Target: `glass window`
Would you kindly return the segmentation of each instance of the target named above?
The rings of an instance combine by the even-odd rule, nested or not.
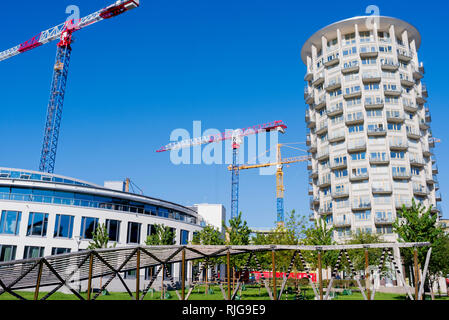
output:
[[[140,233],[141,225],[140,223],[132,222],[128,222],[127,239],[127,243],[139,243],[140,241]]]
[[[65,215],[57,214],[56,217],[54,233],[54,237],[72,238],[73,226],[74,217],[69,215]]]
[[[80,234],[81,238],[86,239],[92,239],[95,231],[98,225],[99,218],[86,217],[82,217],[80,232]]]
[[[109,240],[117,242],[119,242],[120,228],[120,223],[122,223],[118,220],[113,220],[107,219],[106,222],[106,228],[108,232]]]
[[[180,232],[181,238],[181,243],[179,244],[183,245],[187,245],[188,243],[189,231],[185,230],[181,230],[181,234]]]
[[[16,251],[16,246],[10,245],[0,245],[0,262],[4,262],[13,260],[15,259]]]
[[[57,255],[61,254],[70,253],[71,251],[71,249],[69,248],[62,248],[54,247],[53,246],[51,255]]]
[[[3,210],[2,213],[0,221],[0,234],[8,234],[17,235],[19,232],[19,228],[21,217],[21,212],[19,211],[9,211]]]
[[[45,237],[47,233],[48,218],[48,214],[44,213],[32,212],[30,212],[29,217],[27,229],[27,236],[40,236]]]
[[[147,236],[148,236],[152,235],[156,233],[156,229],[154,225],[149,224],[147,228]]]
[[[44,247],[30,246],[25,246],[23,259],[37,258],[45,256],[44,255]]]

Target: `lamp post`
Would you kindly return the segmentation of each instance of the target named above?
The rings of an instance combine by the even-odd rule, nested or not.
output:
[[[77,252],[79,252],[79,249],[81,241],[81,237],[79,236],[74,236],[74,240],[76,241],[77,245]],[[81,283],[79,280],[78,285],[78,292],[81,292],[82,286],[81,288]]]

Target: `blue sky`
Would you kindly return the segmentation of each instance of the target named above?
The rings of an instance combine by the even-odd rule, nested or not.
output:
[[[418,55],[425,65],[433,134],[442,140],[435,150],[440,172],[439,177],[444,215],[448,218],[445,196],[449,186],[448,152],[449,132],[445,127],[449,43],[446,35],[449,7],[446,1],[407,2],[401,1],[331,1],[325,2],[276,0],[213,0],[141,0],[141,7],[114,19],[98,23],[78,32],[75,36],[56,164],[55,172],[100,184],[104,181],[129,177],[149,195],[188,205],[204,202],[225,204],[229,213],[231,177],[225,165],[192,165],[176,166],[170,163],[169,153],[156,153],[155,150],[168,143],[170,132],[177,127],[192,130],[192,120],[201,120],[203,127],[220,129],[245,127],[274,120],[283,120],[288,126],[287,133],[280,138],[282,142],[305,141],[305,133],[303,92],[305,68],[299,57],[302,44],[317,30],[335,21],[363,14],[367,5],[374,4],[380,8],[380,14],[400,18],[413,24],[420,31],[423,41]],[[56,49],[54,42],[0,63],[1,106],[0,129],[2,140],[1,166],[34,169],[38,166],[52,70]],[[108,5],[113,1],[102,0],[80,1],[47,1],[4,2],[0,14],[0,51],[30,39],[35,33],[65,21],[67,5],[79,5],[82,17]],[[251,227],[271,227],[275,219],[275,176],[258,176],[258,170],[248,170],[240,174],[240,208]],[[285,207],[308,215],[307,176],[306,163],[299,163],[285,169]],[[291,151],[288,155],[305,154]]]

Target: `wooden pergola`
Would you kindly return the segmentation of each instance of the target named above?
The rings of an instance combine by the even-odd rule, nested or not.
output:
[[[347,250],[358,249],[365,249],[365,266],[368,271],[368,253],[370,249],[382,249],[382,254],[378,266],[379,274],[387,257],[394,266],[397,278],[405,288],[410,299],[415,300],[422,299],[431,251],[429,246],[422,275],[420,287],[418,289],[418,267],[417,248],[431,245],[427,242],[417,243],[387,243],[320,246],[292,245],[256,245],[234,246],[181,245],[159,246],[135,246],[105,249],[88,250],[52,256],[22,260],[16,260],[0,263],[0,295],[6,292],[21,300],[27,300],[16,291],[26,289],[34,289],[34,299],[38,300],[39,290],[43,287],[54,287],[41,300],[46,300],[61,288],[66,287],[81,300],[86,299],[69,285],[75,275],[78,281],[87,281],[87,300],[96,299],[115,277],[119,279],[130,296],[136,300],[143,300],[157,278],[158,274],[162,271],[162,278],[166,275],[173,284],[173,279],[166,268],[167,264],[176,263],[181,263],[181,279],[180,292],[176,290],[179,300],[187,300],[190,295],[192,288],[186,293],[186,262],[199,259],[226,257],[227,271],[226,281],[220,281],[214,273],[213,276],[219,284],[225,300],[233,300],[236,295],[240,282],[237,283],[237,287],[231,290],[230,276],[230,256],[248,254],[245,270],[252,259],[256,263],[258,271],[263,271],[255,253],[264,252],[271,252],[272,260],[272,275],[276,274],[275,251],[292,252],[290,265],[282,282],[279,292],[277,292],[276,276],[272,277],[272,291],[267,278],[262,275],[262,279],[269,295],[272,300],[276,300],[281,296],[295,260],[299,257],[308,278],[317,300],[327,300],[333,281],[336,276],[342,257],[346,258],[352,273],[365,300],[374,300],[375,289],[370,292],[369,287],[363,288],[360,282],[360,276],[356,271],[348,254]],[[412,295],[411,288],[406,284],[404,274],[391,250],[395,248],[414,248],[415,291]],[[321,259],[323,251],[339,251],[337,262],[333,269],[331,278],[324,296]],[[307,264],[301,251],[315,251],[317,255],[318,275],[318,289],[312,279]],[[133,293],[125,282],[120,273],[136,269],[136,289]],[[140,279],[141,268],[158,267],[145,288],[141,288]],[[99,291],[92,298],[92,279],[109,275],[109,278]],[[226,291],[223,286],[227,287]]]

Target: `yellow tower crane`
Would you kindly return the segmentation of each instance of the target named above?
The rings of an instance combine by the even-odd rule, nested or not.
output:
[[[277,160],[276,162],[260,164],[248,165],[242,165],[236,168],[238,170],[259,168],[266,167],[275,166],[277,167],[276,174],[276,195],[277,217],[277,221],[278,225],[284,225],[284,192],[285,190],[283,180],[283,165],[307,161],[312,157],[308,156],[299,156],[284,158],[281,157],[281,147],[285,145],[281,144],[277,144]],[[233,170],[232,165],[228,166],[228,170]]]

